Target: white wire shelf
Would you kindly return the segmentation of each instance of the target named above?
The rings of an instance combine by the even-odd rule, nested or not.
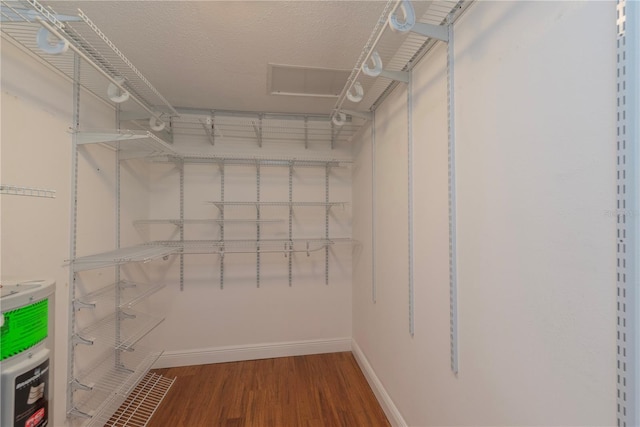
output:
[[[213,204],[221,210],[225,207],[253,206],[257,208],[264,206],[283,207],[323,207],[330,208],[334,206],[339,206],[344,207],[350,203],[346,202],[261,202],[223,201],[206,201],[205,203]]]
[[[258,146],[284,142],[290,144],[296,144],[302,147],[316,146],[320,145],[329,147],[337,143],[344,143],[350,141],[359,129],[359,124],[355,122],[348,122],[342,127],[335,126],[328,115],[301,115],[270,113],[223,111],[218,110],[209,112],[189,113],[183,113],[180,118],[172,119],[171,124],[173,132],[177,135],[189,137],[199,137],[213,145],[220,143],[245,141]]]
[[[74,387],[76,383],[88,387],[89,390],[79,389],[75,391],[78,404],[70,411],[71,415],[90,417],[84,425],[91,426],[102,426],[109,420],[140,382],[163,352],[152,352],[138,346],[134,351],[110,351],[96,364],[89,369],[76,375],[75,380],[70,386]]]
[[[161,224],[171,224],[177,226],[189,224],[240,224],[247,223],[254,224],[283,223],[285,219],[253,219],[249,218],[245,219],[239,218],[234,219],[193,219],[189,220],[187,219],[183,220],[177,219],[158,219],[138,220],[134,221],[134,225]]]
[[[417,61],[437,40],[410,31],[403,33],[391,31],[388,24],[389,18],[399,7],[401,0],[388,0],[386,5],[380,17],[374,26],[371,34],[359,56],[343,90],[337,100],[332,113],[332,118],[345,107],[359,111],[372,111],[397,83],[392,79],[380,76],[376,77],[367,76],[362,70],[362,66],[367,63],[374,51],[378,53],[382,62],[384,71],[409,71]],[[453,20],[462,8],[463,1],[436,0],[428,2],[414,0],[412,4],[415,12],[416,22],[438,26],[445,25],[450,14]],[[360,102],[352,102],[346,96],[352,89],[356,82],[361,83],[364,94]]]
[[[37,197],[46,198],[55,198],[56,194],[55,190],[44,189],[38,188],[17,186],[11,185],[0,185],[0,194],[16,195],[23,196]]]
[[[149,157],[164,155],[175,155],[177,154],[171,145],[161,139],[149,131],[115,130],[109,131],[76,131],[77,141],[78,145],[91,144],[98,144],[105,145],[113,149],[118,149],[123,153],[121,158],[126,158]]]
[[[38,57],[71,79],[74,79],[74,52],[78,53],[89,67],[83,67],[80,81],[81,85],[108,103],[115,105],[107,93],[108,84],[116,82],[129,93],[131,100],[120,104],[125,111],[136,111],[145,110],[151,116],[159,117],[162,113],[155,111],[155,106],[160,105],[172,115],[179,115],[176,111],[142,74],[82,11],[75,8],[73,3],[56,2],[57,12],[49,6],[45,7],[36,0],[23,0],[19,1],[1,0],[0,5],[1,31],[20,46]],[[38,45],[37,38],[38,32],[44,27],[54,35],[64,38],[68,43],[68,47],[55,54],[47,53]]]
[[[123,280],[118,283],[114,283],[77,298],[77,308],[92,307],[106,303],[112,305],[116,297],[116,288],[120,286],[120,302],[117,302],[119,308],[129,308],[165,287],[165,284],[150,284],[134,282]]]
[[[330,246],[337,244],[352,243],[351,238],[343,238],[323,239],[295,239],[291,240],[285,239],[246,240],[215,240],[155,241],[153,244],[163,245],[178,248],[185,254],[215,254],[244,253],[282,253],[286,254],[296,252],[304,252],[309,253],[318,251]]]
[[[163,246],[141,245],[137,246],[122,248],[102,253],[86,256],[76,258],[70,261],[74,264],[75,271],[82,271],[107,267],[134,262],[141,262],[145,263],[159,258],[163,258],[172,254],[176,251]]]
[[[102,339],[106,342],[111,342],[115,340],[115,349],[128,350],[161,323],[165,320],[164,319],[128,309],[126,309],[108,316],[77,332],[76,335],[85,340],[92,342],[96,342]],[[118,322],[120,330],[120,338],[116,340],[115,333]]]
[[[148,372],[124,402],[113,415],[104,425],[106,427],[145,427],[152,417],[175,381],[175,378],[171,379],[162,376],[152,372]]]

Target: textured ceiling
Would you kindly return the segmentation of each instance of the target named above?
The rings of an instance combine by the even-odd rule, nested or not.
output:
[[[65,1],[45,2],[59,12],[68,12],[80,7],[174,106],[204,109],[329,114],[336,99],[268,95],[268,63],[351,70],[386,4],[382,1]]]

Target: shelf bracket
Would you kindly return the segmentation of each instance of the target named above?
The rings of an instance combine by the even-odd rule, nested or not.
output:
[[[88,391],[92,391],[94,386],[92,385],[86,385],[82,383],[77,379],[73,379],[70,384],[71,387],[74,391],[79,390]]]
[[[84,308],[90,309],[94,309],[96,307],[96,303],[88,303],[80,300],[76,300],[73,302],[74,310],[78,311]]]
[[[255,122],[252,122],[253,127],[255,132],[259,147],[262,148],[262,133],[263,117],[263,113],[259,114],[259,121],[257,126]]]
[[[85,412],[81,411],[74,407],[69,412],[68,410],[68,415],[86,419],[90,419],[93,418],[92,415],[89,414]]]
[[[409,82],[409,79],[410,73],[406,71],[400,71],[382,70],[378,76],[383,77],[402,82],[407,83]]]
[[[368,111],[364,112],[346,109],[341,110],[341,111],[354,117],[356,117],[364,119],[368,121],[371,121],[373,116],[372,112]]]
[[[208,117],[205,121],[199,120],[212,146],[216,145],[215,144],[215,143],[213,117]]]
[[[421,35],[427,37],[448,43],[449,39],[448,28],[445,26],[436,25],[424,23],[416,22],[411,31]]]
[[[131,314],[127,313],[123,311],[120,311],[120,316],[125,319],[134,319],[138,316]]]
[[[91,339],[87,339],[79,335],[75,334],[72,338],[71,340],[74,346],[79,344],[88,345],[93,345],[95,340]]]

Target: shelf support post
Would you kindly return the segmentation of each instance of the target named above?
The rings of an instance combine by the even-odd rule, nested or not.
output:
[[[456,177],[455,116],[455,103],[454,88],[455,84],[454,73],[454,39],[453,16],[449,15],[447,22],[449,37],[447,53],[448,121],[448,174],[449,206],[449,243],[450,281],[450,345],[451,367],[452,372],[456,375],[458,374],[458,320],[457,297],[457,252]]]
[[[372,175],[371,183],[372,201],[371,212],[372,228],[371,232],[372,238],[372,272],[371,270],[372,278],[372,301],[375,305],[377,297],[376,292],[377,291],[376,286],[376,214],[375,214],[377,206],[376,199],[376,138],[376,128],[375,109],[372,114],[371,131],[371,170],[372,168],[371,177]]]
[[[407,160],[408,168],[407,186],[408,192],[408,282],[409,304],[409,334],[413,338],[415,325],[414,318],[414,311],[415,307],[414,300],[414,246],[413,235],[414,229],[413,225],[414,215],[413,209],[414,205],[413,180],[413,92],[412,76],[410,75],[407,87],[407,126],[408,136],[407,140],[408,148],[408,156]]]
[[[72,164],[71,185],[70,245],[69,286],[68,295],[69,301],[75,301],[76,285],[75,259],[77,254],[76,248],[77,240],[77,220],[78,198],[78,139],[77,132],[73,132],[72,137],[71,160]],[[73,104],[73,128],[77,130],[80,125],[80,80],[81,64],[80,57],[74,53]],[[67,365],[67,382],[69,383],[73,380],[75,360],[75,343],[73,339],[69,339]],[[76,337],[76,313],[74,305],[69,303],[68,337]],[[72,387],[67,387],[66,405],[67,413],[70,413],[75,407],[73,396],[74,395]]]
[[[325,214],[325,240],[328,241],[329,237],[329,215],[330,211],[329,198],[330,169],[331,167],[328,162],[325,167],[325,201],[326,205]],[[325,285],[329,285],[329,245],[325,245]]]
[[[294,164],[292,160],[289,163],[288,185],[289,207],[288,230],[288,236],[290,244],[292,246],[293,231],[292,233],[293,217],[293,180]],[[290,251],[288,259],[288,276],[289,286],[292,287],[292,263],[293,253]]]
[[[180,290],[184,292],[184,237],[185,239],[184,230],[184,183],[185,179],[184,162],[183,158],[178,158],[176,164],[176,165],[179,170],[179,216],[180,214],[178,228],[179,226],[179,235],[180,241],[183,245],[182,249],[179,255],[179,270]]]
[[[617,172],[617,187],[616,196],[618,208],[615,212],[616,223],[617,293],[617,339],[616,343],[617,375],[617,425],[622,426],[638,425],[640,421],[640,366],[637,361],[640,350],[640,312],[638,280],[638,251],[640,235],[640,225],[638,221],[639,203],[638,181],[640,158],[640,86],[637,77],[640,73],[640,5],[637,1],[619,0],[617,4],[616,76],[617,120],[617,130],[616,134],[617,156],[616,166]]]
[[[256,285],[258,289],[260,286],[260,265],[261,257],[260,250],[261,228],[260,222],[261,216],[260,201],[261,197],[261,189],[260,185],[261,177],[260,162],[256,160],[256,197],[257,201],[256,206],[257,207],[256,216],[257,221],[256,224],[256,240],[257,244],[256,259]]]
[[[224,213],[225,177],[225,170],[224,159],[219,163],[220,175],[220,199],[222,203],[219,205],[221,223],[220,221],[220,241],[224,243],[224,217],[225,211]],[[224,247],[223,245],[220,255],[219,259],[220,275],[220,289],[224,289]]]

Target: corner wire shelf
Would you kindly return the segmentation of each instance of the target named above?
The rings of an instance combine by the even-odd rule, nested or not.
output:
[[[56,198],[56,191],[54,190],[30,187],[26,187],[11,185],[0,185],[0,194],[14,195],[35,197],[48,198]]]
[[[363,65],[367,64],[373,52],[378,51],[385,71],[410,71],[418,60],[436,43],[436,39],[428,37],[409,31],[403,33],[393,32],[388,25],[389,18],[399,7],[403,0],[388,0],[379,19],[376,23],[370,36],[359,56],[351,73],[335,104],[331,116],[333,120],[345,107],[363,112],[373,111],[395,87],[398,82],[389,78],[380,76],[374,77],[367,76],[362,70]],[[415,12],[416,22],[438,26],[446,24],[448,19],[457,17],[469,2],[444,0],[436,0],[431,2],[416,1],[412,3]],[[358,102],[351,102],[346,95],[351,92],[357,81],[361,84],[364,92],[362,100]]]
[[[0,0],[0,13],[1,31],[19,46],[35,55],[70,79],[74,80],[74,51],[91,67],[83,68],[80,84],[85,88],[109,104],[115,105],[106,91],[110,83],[128,92],[130,101],[121,103],[123,111],[146,111],[149,117],[155,117],[159,119],[164,115],[179,116],[174,108],[91,20],[88,16],[71,4],[56,2],[57,12],[50,7],[45,7],[36,0],[24,0],[18,1]],[[36,37],[40,28],[46,28],[52,35],[66,40],[69,44],[69,49],[58,54],[45,53],[38,45]],[[157,111],[155,106],[161,106],[166,112]]]
[[[77,144],[81,145],[92,144],[98,144],[103,145],[115,150],[120,150],[120,160],[142,157],[151,157],[165,155],[175,156],[177,154],[172,146],[154,134],[148,131],[120,130],[100,131],[76,130]]]
[[[91,343],[100,338],[113,339],[116,323],[120,323],[120,329],[121,337],[119,341],[115,343],[115,349],[122,350],[129,350],[141,339],[163,322],[165,318],[159,318],[143,313],[127,309],[118,313],[114,313],[78,331],[75,336],[79,337],[81,342]]]
[[[244,141],[255,146],[260,146],[274,142],[281,143],[298,144],[302,147],[318,146],[331,147],[335,144],[346,143],[352,140],[359,129],[357,122],[348,122],[342,127],[334,126],[329,115],[313,115],[246,112],[211,110],[212,111],[182,112],[180,118],[172,118],[171,125],[173,132],[177,135],[189,137],[197,137],[207,141],[214,146],[219,143]]]
[[[74,393],[78,394],[77,404],[68,414],[87,419],[84,426],[104,426],[118,410],[136,388],[148,375],[149,370],[163,352],[153,352],[137,346],[134,351],[120,351],[116,354],[112,351],[104,358],[87,370],[78,374],[75,378],[74,384],[88,387],[87,391],[79,387]],[[163,387],[165,395],[169,387]]]
[[[170,247],[180,248],[185,254],[217,254],[221,255],[235,253],[282,253],[286,254],[297,252],[307,253],[316,252],[335,244],[348,243],[352,241],[350,238],[334,238],[332,239],[293,239],[295,240],[281,239],[249,240],[194,240],[176,241],[172,240],[164,241],[156,241],[152,244],[162,245]]]
[[[120,287],[120,296],[121,300],[118,304],[118,308],[129,308],[151,295],[164,288],[166,284],[148,284],[123,280],[118,283],[113,283],[99,289],[76,298],[76,309],[92,307],[108,302],[113,302],[116,297],[116,287]]]
[[[88,256],[78,257],[70,261],[74,266],[74,271],[81,271],[109,267],[132,262],[149,262],[156,259],[165,257],[174,254],[176,251],[163,246],[143,245],[138,245],[131,247],[127,247]]]

